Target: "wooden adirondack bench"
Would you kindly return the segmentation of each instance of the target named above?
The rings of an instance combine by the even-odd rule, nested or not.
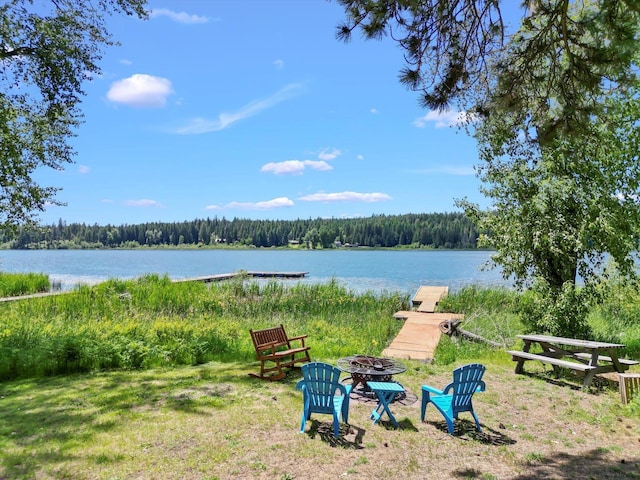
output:
[[[299,336],[288,338],[283,325],[262,330],[250,330],[251,337],[253,342],[257,357],[261,364],[260,369],[260,374],[248,374],[251,376],[267,380],[274,381],[284,378],[286,374],[282,369],[293,366],[297,363],[311,362],[309,354],[310,347],[305,345],[306,335]],[[299,346],[293,347],[291,342],[300,342]]]

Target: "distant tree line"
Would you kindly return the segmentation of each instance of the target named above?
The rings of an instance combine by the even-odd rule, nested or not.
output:
[[[251,246],[259,248],[293,246],[304,248],[390,247],[459,249],[476,248],[477,232],[472,222],[462,213],[432,213],[434,214],[378,215],[366,218],[336,219],[261,220],[210,218],[174,223],[162,223],[158,222],[119,226],[76,223],[68,224],[61,220],[56,224],[34,228],[23,228],[14,234],[8,232],[0,233],[0,242],[8,248],[18,249],[105,248],[134,248],[144,246]]]

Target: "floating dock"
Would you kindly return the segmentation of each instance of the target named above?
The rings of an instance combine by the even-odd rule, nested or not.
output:
[[[195,277],[178,279],[173,280],[173,282],[188,282],[197,281],[207,283],[228,280],[236,277],[243,276],[258,278],[285,278],[289,279],[300,278],[304,278],[309,272],[284,272],[262,271],[245,271],[247,272],[242,272],[219,274]]]
[[[393,317],[405,322],[401,330],[392,342],[382,353],[384,357],[403,359],[410,359],[426,361],[432,360],[442,332],[439,327],[441,322],[462,319],[463,315],[451,313],[434,313],[435,308],[440,300],[448,294],[448,287],[421,286],[413,297],[412,304],[414,310],[396,312]]]
[[[434,313],[437,305],[440,300],[448,294],[448,286],[421,286],[412,299],[412,303],[417,312]]]

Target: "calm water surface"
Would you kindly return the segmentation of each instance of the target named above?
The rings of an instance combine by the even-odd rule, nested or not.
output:
[[[303,280],[285,280],[291,282],[318,283],[334,279],[355,291],[399,291],[413,295],[420,285],[447,285],[454,291],[467,284],[497,285],[510,285],[502,279],[498,270],[481,271],[481,267],[489,258],[490,253],[483,251],[394,251],[366,250],[326,250],[310,251],[288,250],[46,250],[24,251],[2,250],[0,254],[0,270],[7,272],[34,272],[47,274],[53,282],[60,282],[63,289],[69,289],[78,284],[93,284],[112,278],[131,278],[150,273],[165,274],[174,279],[235,272],[241,270],[291,272],[309,272]]]

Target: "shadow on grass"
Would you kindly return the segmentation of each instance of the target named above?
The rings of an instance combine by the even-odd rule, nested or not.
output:
[[[575,391],[579,391],[583,390],[582,386],[583,376],[568,370],[561,370],[557,372],[550,370],[541,371],[523,372],[521,375],[542,380],[550,384],[570,389]],[[601,375],[596,375],[593,379],[587,391],[591,394],[598,395],[613,390],[618,390],[619,386],[618,381],[612,379]]]
[[[321,422],[315,419],[310,419],[311,426],[306,433],[311,439],[318,437],[324,442],[333,447],[338,447],[346,449],[364,449],[362,444],[365,432],[365,430],[355,426],[344,423],[340,424],[340,437],[335,437],[333,433],[333,422]]]
[[[96,435],[119,428],[131,418],[148,411],[167,409],[189,414],[210,416],[213,408],[224,408],[228,402],[227,396],[237,390],[238,384],[253,383],[241,364],[211,364],[190,368],[169,368],[150,371],[126,371],[20,380],[0,385],[0,445],[8,446],[0,457],[0,478],[36,478],[41,470],[74,461],[74,452],[79,445],[90,444]]]
[[[522,474],[512,480],[545,480],[550,478],[593,479],[605,479],[616,480],[640,478],[640,462],[639,458],[612,460],[605,449],[594,449],[583,455],[572,455],[565,453],[559,453],[541,458],[525,464]],[[461,478],[474,478],[467,475],[460,475]]]
[[[514,445],[516,441],[504,434],[485,425],[482,425],[482,431],[478,432],[476,428],[475,422],[465,419],[458,419],[455,423],[455,429],[452,438],[459,439],[465,441],[473,440],[483,444],[499,446],[508,445]],[[442,421],[424,422],[435,427],[439,430],[448,434],[447,422],[443,420]]]
[[[418,429],[413,423],[410,419],[406,418],[398,421],[398,427],[395,426],[390,420],[386,419],[380,419],[375,425],[379,427],[383,428],[387,430],[398,430],[418,432]]]
[[[364,449],[363,441],[366,430],[356,426],[344,423],[340,425],[340,435],[337,439],[333,433],[333,425],[332,421],[319,421],[315,419],[310,419],[311,426],[306,433],[311,439],[318,437],[324,442],[333,447],[340,447],[346,449]],[[397,429],[417,432],[418,430],[409,419],[405,419],[399,422],[399,426],[395,427],[391,422],[382,420],[373,426],[373,428],[383,428],[387,430],[395,430]]]

